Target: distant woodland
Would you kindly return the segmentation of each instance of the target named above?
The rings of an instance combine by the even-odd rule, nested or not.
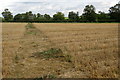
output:
[[[3,17],[0,17],[2,20],[2,22],[120,22],[120,1],[119,3],[113,6],[108,9],[109,11],[108,13],[104,13],[106,12],[98,11],[96,14],[95,7],[92,5],[86,5],[83,11],[82,15],[80,15],[80,17],[78,12],[74,12],[74,11],[69,12],[68,17],[64,17],[66,16],[61,12],[58,12],[51,17],[49,14],[45,14],[43,15],[39,13],[35,14],[32,13],[32,11],[27,12],[14,15],[11,13],[12,12],[8,10],[10,9],[6,9],[1,13]]]

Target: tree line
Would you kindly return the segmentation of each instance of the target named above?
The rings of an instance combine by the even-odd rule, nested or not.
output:
[[[48,14],[41,15],[40,13],[34,14],[33,15],[32,11],[26,12],[27,13],[16,14],[14,17],[12,14],[9,10],[10,9],[5,9],[2,13],[3,18],[2,19],[3,22],[120,22],[120,1],[118,4],[114,5],[115,6],[109,8],[109,12],[107,13],[99,11],[97,14],[95,11],[95,7],[92,5],[86,5],[83,11],[83,13],[80,17],[78,11],[77,13],[72,11],[70,13],[69,11],[68,18],[65,18],[65,15],[61,12],[57,12],[57,13],[52,16],[54,17],[52,17]]]

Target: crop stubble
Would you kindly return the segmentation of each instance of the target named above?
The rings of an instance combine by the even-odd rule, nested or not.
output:
[[[82,23],[35,23],[32,25],[36,28],[27,30],[25,27],[26,23],[3,23],[3,73],[3,77],[22,78],[33,78],[40,77],[42,76],[51,74],[57,76],[55,77],[70,78],[105,78],[105,77],[109,78],[113,78],[118,77],[118,28],[118,24],[116,23],[106,23],[102,24],[96,23],[86,23],[88,24]],[[52,59],[54,58],[48,59],[34,57],[33,53],[38,52],[44,51],[49,49],[51,48],[58,48],[62,50],[64,54],[67,54],[71,56],[71,62],[62,61],[58,59]]]

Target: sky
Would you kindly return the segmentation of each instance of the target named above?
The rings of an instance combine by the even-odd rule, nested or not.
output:
[[[51,15],[51,18],[56,12],[60,12],[59,11],[65,14],[65,17],[67,17],[68,13],[71,11],[77,12],[78,11],[80,15],[82,14],[84,9],[86,5],[94,5],[95,9],[96,7],[96,12],[101,11],[108,12],[109,8],[113,6],[119,2],[119,0],[0,0],[0,17],[2,16],[1,14],[4,10],[6,8],[10,9],[8,10],[11,11],[13,15],[15,15],[19,13],[24,13],[30,11],[31,11],[35,14],[38,13],[43,14],[47,13],[47,14]]]

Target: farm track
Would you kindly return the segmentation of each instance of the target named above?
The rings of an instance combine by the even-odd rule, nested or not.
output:
[[[16,54],[14,62],[14,68],[13,72],[14,70],[13,76],[19,78],[31,78],[29,77],[33,76],[32,78],[40,77],[45,76],[50,74],[55,75],[59,75],[63,74],[65,70],[74,67],[74,65],[72,63],[60,61],[59,59],[51,59],[47,60],[45,59],[41,59],[35,58],[33,53],[37,52],[41,52],[47,50],[49,50],[51,48],[57,48],[57,45],[53,42],[50,40],[49,39],[44,33],[45,32],[43,32],[38,29],[33,25],[34,28],[26,28],[23,38],[22,36],[20,40],[19,43],[20,41],[20,46],[16,52],[14,53]],[[52,65],[61,66],[60,69],[56,67],[56,69],[52,69],[51,68],[52,67],[54,66]],[[48,65],[50,68],[51,70],[50,70],[46,72],[45,72],[43,68],[47,69]],[[42,66],[40,67],[36,65],[38,64],[40,64],[44,66]],[[36,76],[36,74],[39,74],[39,76]],[[43,63],[47,63],[44,65],[43,65]],[[34,71],[29,71],[32,69]],[[39,69],[40,71],[37,70]]]

